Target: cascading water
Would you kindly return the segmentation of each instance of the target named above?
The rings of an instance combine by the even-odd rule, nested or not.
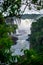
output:
[[[22,55],[20,56],[24,55],[23,50],[28,49],[29,49],[30,44],[28,40],[27,42],[28,36],[29,38],[28,34],[32,33],[30,31],[31,24],[32,22],[30,18],[30,20],[28,19],[24,19],[26,20],[21,20],[21,21],[20,25],[18,22],[18,29],[16,30],[16,34],[12,35],[18,38],[19,39],[15,42],[18,44],[12,46],[11,48],[12,54],[13,55]],[[21,50],[22,50],[22,51],[21,52]]]

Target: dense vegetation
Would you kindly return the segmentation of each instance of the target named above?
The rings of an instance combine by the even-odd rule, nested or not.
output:
[[[7,14],[8,13],[7,17],[8,16],[11,16],[9,17],[15,16],[19,17],[20,8],[21,4],[21,0],[4,0],[4,3],[3,1],[1,8],[2,6],[1,11],[2,12],[3,12]]]
[[[10,33],[13,32],[15,29],[16,31],[16,29],[15,25],[16,26],[15,24],[13,28],[9,23],[8,26],[5,22],[5,20],[3,16],[2,17],[2,13],[0,13],[0,61],[3,63],[8,63],[9,62],[11,58],[11,54],[10,50],[12,43],[13,45],[12,37],[8,35],[9,31]]]
[[[43,53],[43,17],[41,18],[40,18],[36,21],[38,22],[34,22],[32,23],[31,34],[30,40],[31,46],[33,49],[37,50],[38,53],[42,53],[41,52]]]
[[[10,65],[15,65],[13,64],[18,65],[43,65],[43,57],[42,57],[36,53],[36,50],[35,52],[32,48],[31,50],[24,50],[24,56],[20,57],[22,56],[18,56],[16,57],[18,61],[16,64],[14,63]]]

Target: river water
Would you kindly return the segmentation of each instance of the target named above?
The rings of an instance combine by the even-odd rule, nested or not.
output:
[[[30,45],[30,42],[26,40],[30,37],[27,35],[31,33],[30,27],[31,29],[31,24],[33,20],[29,19],[24,19],[26,20],[21,20],[21,21],[20,25],[18,22],[18,29],[16,29],[16,33],[14,34],[13,35],[13,36],[18,38],[18,40],[17,40],[15,45],[11,46],[11,48],[12,56],[17,55],[22,55],[20,56],[24,55],[24,52],[22,52],[26,49],[29,49]]]

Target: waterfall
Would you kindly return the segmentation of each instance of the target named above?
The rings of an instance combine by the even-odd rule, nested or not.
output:
[[[28,18],[23,17],[25,18],[21,18],[21,20],[15,18],[14,21],[16,21],[16,23],[18,26],[17,31],[16,29],[16,34],[14,34],[12,35],[18,38],[18,40],[16,40],[16,45],[11,46],[11,49],[12,55],[22,55],[20,56],[24,55],[24,52],[23,52],[25,49],[29,49],[30,47],[30,43],[28,38],[30,37],[27,35],[31,34],[31,28],[30,30],[32,22],[35,21],[33,22],[37,21],[35,20],[37,18],[36,14],[35,16],[33,15],[30,19]],[[35,19],[31,19],[34,18],[35,18]],[[28,15],[27,17],[29,17]],[[22,49],[23,51],[21,51]],[[38,14],[38,16],[39,16],[39,15]],[[34,17],[33,18],[33,16],[34,16]],[[27,41],[27,39],[28,39],[28,40]]]
[[[15,42],[18,44],[12,46],[11,49],[12,55],[22,55],[20,56],[24,55],[24,52],[23,52],[25,49],[29,49],[30,45],[30,42],[28,41],[27,40],[29,36],[27,35],[30,34],[30,30],[31,24],[32,23],[31,19],[24,19],[26,20],[21,19],[20,25],[19,22],[17,22],[18,28],[16,31],[16,32],[17,33],[12,36],[16,35],[14,36],[18,38],[19,39]],[[21,51],[22,49],[23,51]]]

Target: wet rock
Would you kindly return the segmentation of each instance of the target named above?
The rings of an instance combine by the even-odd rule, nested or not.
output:
[[[15,42],[19,39],[17,37],[13,37],[12,35],[12,39],[14,43],[15,44],[17,43]]]
[[[25,40],[28,41],[29,41],[30,38],[29,38],[27,39]]]
[[[28,39],[25,40],[28,41],[30,40],[30,34],[28,34]]]

